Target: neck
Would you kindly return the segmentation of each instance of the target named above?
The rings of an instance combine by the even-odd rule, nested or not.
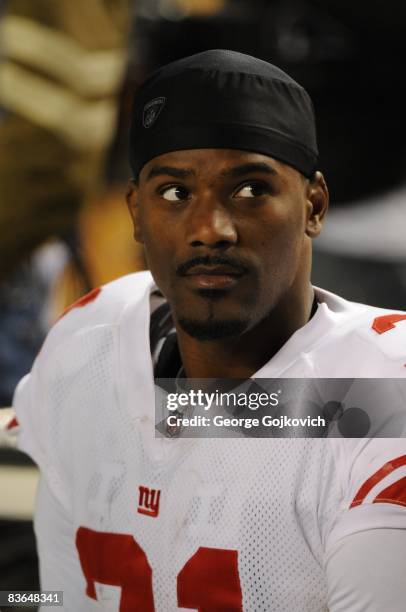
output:
[[[185,372],[188,378],[248,378],[254,374],[274,356],[296,331],[305,325],[310,318],[314,295],[312,288],[309,284],[297,299],[288,298],[281,300],[277,307],[272,310],[269,315],[254,327],[238,337],[211,341],[199,341],[185,333],[182,329],[177,328],[179,347]]]

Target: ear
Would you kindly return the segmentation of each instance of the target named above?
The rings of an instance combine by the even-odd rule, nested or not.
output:
[[[139,195],[138,184],[134,179],[130,179],[128,183],[126,194],[126,201],[133,223],[134,232],[133,230],[134,239],[139,243],[143,243],[142,234],[140,227]]]
[[[310,179],[307,188],[307,199],[309,206],[309,214],[306,226],[306,233],[311,239],[319,235],[322,229],[324,218],[328,209],[329,199],[328,189],[323,175],[321,172],[317,171],[312,179]]]

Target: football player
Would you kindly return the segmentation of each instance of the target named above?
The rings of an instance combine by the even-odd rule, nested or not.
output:
[[[311,285],[311,243],[321,230],[328,202],[327,186],[319,168],[312,104],[305,90],[279,68],[258,59],[225,50],[211,50],[173,63],[156,71],[136,93],[129,141],[133,179],[126,194],[136,239],[144,245],[150,270],[119,279],[84,296],[52,329],[29,375],[21,381],[15,396],[20,448],[32,456],[42,471],[35,520],[43,589],[64,590],[64,610],[158,611],[197,610],[208,612],[400,612],[406,610],[406,444],[400,418],[399,438],[371,436],[324,438],[185,438],[177,430],[155,437],[154,377],[175,378],[180,386],[189,378],[324,379],[344,378],[397,379],[372,385],[384,409],[394,399],[405,409],[406,314],[353,303]]]

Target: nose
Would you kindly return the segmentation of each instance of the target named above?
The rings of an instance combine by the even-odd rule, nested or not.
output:
[[[236,228],[230,212],[223,206],[219,204],[213,205],[206,202],[195,208],[188,220],[188,241],[191,246],[195,247],[206,246],[204,247],[225,249],[237,243],[238,236]]]

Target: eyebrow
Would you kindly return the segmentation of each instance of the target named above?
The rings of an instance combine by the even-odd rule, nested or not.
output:
[[[167,175],[182,179],[186,178],[195,174],[193,170],[189,169],[183,169],[174,167],[166,166],[153,166],[149,172],[147,176],[146,181],[148,181],[158,176]]]
[[[221,172],[220,176],[236,178],[252,173],[258,172],[265,173],[272,175],[278,175],[277,171],[271,166],[264,162],[257,162],[253,163],[249,163],[236,166]],[[146,182],[156,177],[163,175],[181,179],[196,175],[192,169],[171,167],[172,166],[153,166],[147,175]]]
[[[265,173],[273,175],[278,175],[277,171],[271,166],[264,162],[258,162],[254,163],[249,163],[237,166],[224,171],[221,174],[221,176],[237,178],[243,176],[247,174],[258,172]]]

